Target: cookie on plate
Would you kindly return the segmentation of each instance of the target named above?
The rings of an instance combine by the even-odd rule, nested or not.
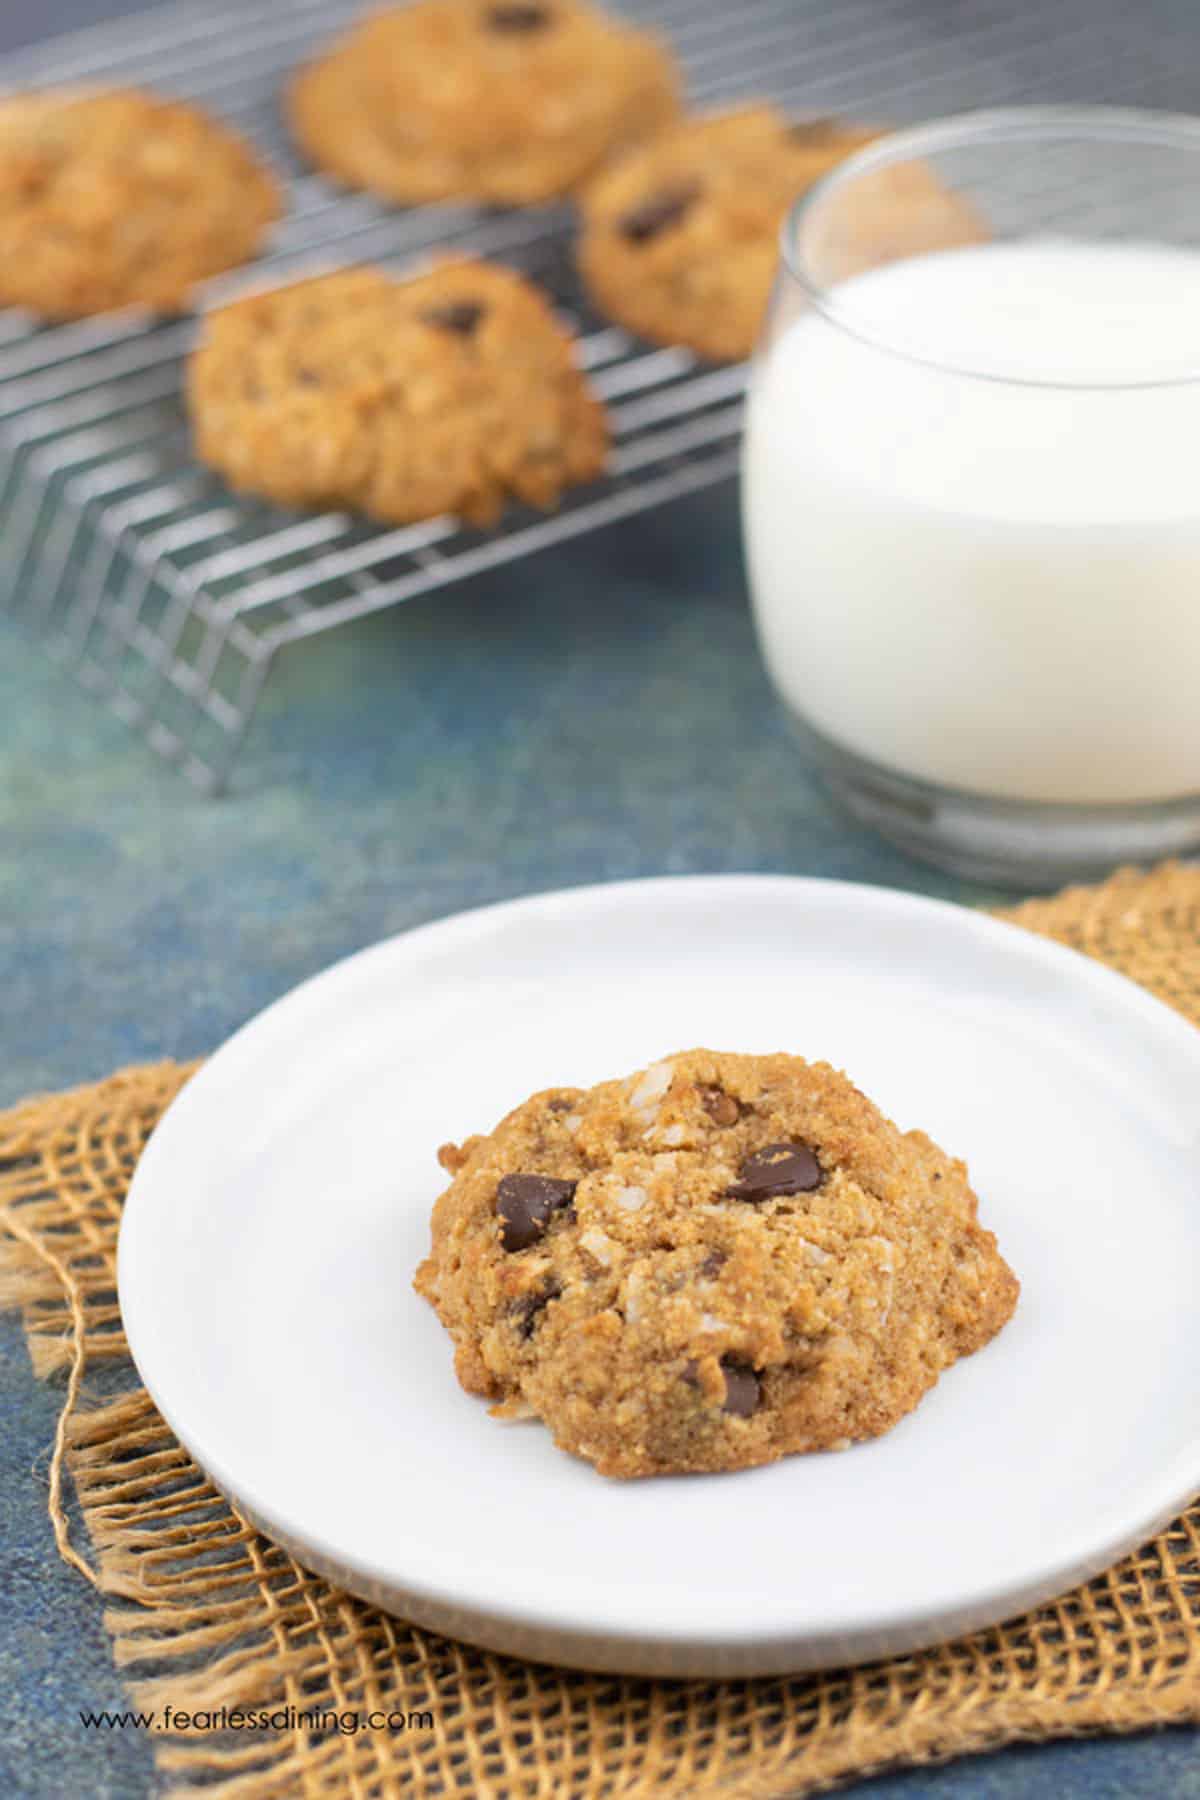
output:
[[[235,486],[295,506],[351,508],[385,521],[404,522],[453,511],[479,524],[493,520],[509,495],[543,508],[555,505],[563,489],[600,473],[608,446],[604,412],[574,360],[573,342],[537,288],[506,267],[459,259],[404,281],[367,268],[332,273],[237,301],[211,314],[188,369],[187,389],[197,455]]]
[[[613,1477],[739,1469],[880,1435],[911,1410],[949,1365],[987,1343],[1014,1312],[1019,1285],[978,1218],[966,1170],[919,1131],[901,1132],[841,1072],[788,1055],[735,1055],[696,1050],[671,1056],[625,1080],[537,1093],[491,1131],[439,1153],[454,1179],[433,1208],[431,1253],[414,1280],[452,1336],[459,1382],[505,1417],[538,1416],[562,1446]]]
[[[617,151],[645,138],[678,114],[678,79],[673,58],[657,40],[578,0],[421,0],[369,16],[293,81],[286,101],[293,134],[317,166],[345,182],[406,204],[460,198],[525,205],[567,192]]]
[[[577,252],[582,276],[595,303],[605,315],[656,342],[682,344],[715,359],[743,359],[755,349],[779,257],[779,230],[793,201],[839,162],[881,134],[872,128],[825,119],[791,122],[769,105],[756,105],[686,122],[621,160],[590,183],[582,199],[583,229]],[[834,274],[839,277],[867,264],[985,236],[974,214],[919,164],[863,180],[863,200],[852,207],[836,248]]]
[[[281,205],[274,178],[238,136],[197,108],[136,90],[88,91],[62,89],[8,97],[0,102],[0,304],[21,305],[46,318],[80,317],[136,303],[164,313],[182,310],[195,283],[253,257]]]

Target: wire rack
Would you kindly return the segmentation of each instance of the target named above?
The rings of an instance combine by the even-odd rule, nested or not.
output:
[[[399,210],[338,189],[298,164],[279,122],[279,82],[361,8],[358,0],[188,0],[11,56],[0,68],[0,88],[127,81],[203,102],[252,138],[288,184],[289,212],[250,278],[272,284],[321,268],[366,260],[397,269],[441,245],[501,258],[543,282],[580,336],[580,355],[610,410],[615,444],[609,472],[545,515],[514,507],[487,533],[444,517],[397,529],[374,527],[346,513],[299,514],[236,497],[192,459],[180,397],[182,366],[196,332],[195,320],[156,322],[131,312],[45,329],[16,312],[0,313],[0,607],[27,626],[156,751],[208,791],[225,785],[273,660],[282,647],[724,479],[736,469],[744,369],[703,365],[683,349],[651,349],[591,315],[571,269],[569,208],[556,206],[505,212],[458,205]],[[1191,109],[1200,97],[1200,25],[1187,0],[1132,9],[1119,0],[1058,0],[1051,9],[1005,0],[633,0],[620,9],[671,36],[687,73],[691,100],[704,106],[762,94],[798,111],[836,111],[898,122],[1014,100],[1124,100]],[[245,269],[205,285],[202,310],[247,284]]]

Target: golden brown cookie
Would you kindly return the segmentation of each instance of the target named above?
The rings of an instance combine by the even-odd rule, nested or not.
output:
[[[464,1389],[492,1400],[503,1417],[533,1413],[546,1423],[558,1444],[613,1476],[737,1469],[881,1435],[912,1409],[948,1365],[982,1347],[1009,1319],[1020,1291],[991,1234],[979,1225],[965,1167],[917,1131],[902,1133],[840,1072],[787,1055],[749,1056],[699,1050],[677,1054],[625,1080],[539,1093],[508,1115],[492,1132],[440,1152],[453,1181],[434,1206],[431,1250],[414,1283],[455,1340],[455,1370]]]
[[[795,198],[835,164],[879,134],[871,129],[823,119],[793,124],[769,105],[755,105],[682,123],[598,176],[582,195],[583,231],[578,250],[579,265],[592,298],[603,313],[653,341],[684,344],[713,359],[749,356],[757,340],[777,264],[780,225]]]
[[[615,152],[639,141],[676,116],[678,81],[673,60],[662,44],[579,0],[422,0],[368,16],[293,82],[286,101],[293,133],[315,164],[345,182],[405,203],[468,197],[518,206],[567,192]]]
[[[242,300],[211,314],[188,370],[188,394],[197,454],[235,486],[291,505],[352,508],[386,521],[404,522],[452,510],[480,524],[495,519],[508,495],[545,508],[555,505],[563,489],[600,473],[608,447],[605,416],[574,360],[572,341],[537,288],[504,267],[463,259],[445,263],[416,278],[398,281],[370,268],[330,274]]]
[[[139,302],[162,313],[183,310],[193,284],[253,257],[281,205],[275,180],[238,136],[197,108],[135,90],[100,92],[52,90],[0,100],[0,303],[24,306],[47,318],[79,317]]]

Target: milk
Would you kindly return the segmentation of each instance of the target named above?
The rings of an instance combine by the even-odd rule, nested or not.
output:
[[[768,666],[789,707],[831,741],[889,769],[980,794],[1026,801],[1108,803],[1162,800],[1200,791],[1200,253],[1152,245],[1035,240],[943,252],[865,273],[837,288],[834,304],[849,330],[809,308],[779,334],[752,376],[744,452],[744,516],[754,607]]]

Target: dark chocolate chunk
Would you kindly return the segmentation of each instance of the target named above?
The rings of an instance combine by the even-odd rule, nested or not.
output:
[[[570,1203],[575,1193],[576,1182],[536,1174],[518,1173],[502,1177],[496,1192],[496,1209],[502,1221],[501,1241],[505,1250],[512,1252],[526,1249],[541,1238],[554,1212]]]
[[[466,300],[448,302],[426,309],[421,315],[422,320],[433,327],[449,331],[464,337],[473,335],[485,313],[486,309],[483,303]]]
[[[701,192],[700,182],[692,180],[679,182],[663,189],[629,210],[618,219],[618,228],[625,237],[635,243],[647,242],[663,231],[680,222]]]
[[[741,1167],[740,1180],[725,1190],[726,1197],[753,1202],[811,1191],[819,1186],[823,1178],[821,1167],[813,1151],[803,1143],[777,1143],[765,1147],[746,1158]]]
[[[487,25],[490,30],[503,33],[524,34],[539,31],[547,27],[551,21],[551,15],[548,7],[533,0],[506,0],[506,3],[491,5],[486,16]]]
[[[705,1085],[697,1089],[704,1110],[718,1127],[727,1127],[733,1125],[740,1118],[741,1107],[735,1098],[716,1085]]]
[[[554,1095],[547,1102],[548,1111],[558,1113],[569,1111],[574,1103],[569,1096],[561,1095]]]
[[[738,1417],[749,1417],[756,1411],[761,1395],[761,1384],[758,1376],[752,1366],[730,1360],[723,1360],[721,1365],[725,1378],[726,1390],[722,1410]]]
[[[725,1394],[722,1404],[723,1411],[739,1417],[750,1417],[757,1408],[761,1395],[761,1382],[753,1367],[730,1358],[722,1359],[721,1366],[725,1381]],[[690,1358],[684,1366],[682,1379],[690,1386],[700,1387],[699,1364]]]
[[[541,1313],[550,1301],[558,1297],[562,1291],[560,1284],[552,1280],[539,1291],[526,1295],[515,1301],[510,1309],[520,1335],[525,1341],[530,1338],[540,1320]]]
[[[719,1274],[727,1259],[726,1252],[720,1249],[710,1249],[698,1269],[699,1276],[704,1279],[713,1279]]]
[[[788,129],[789,138],[800,145],[818,147],[834,141],[839,137],[840,129],[837,120],[831,117],[823,116],[795,122]]]

